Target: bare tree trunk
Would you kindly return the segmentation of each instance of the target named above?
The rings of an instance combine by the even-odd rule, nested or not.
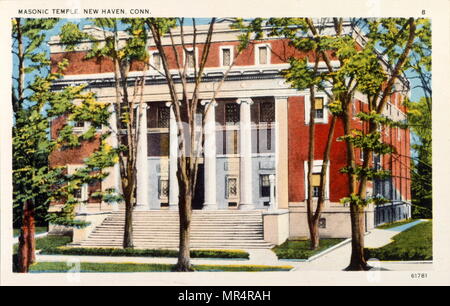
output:
[[[350,271],[366,271],[372,268],[368,265],[364,255],[364,234],[365,230],[364,207],[362,207],[352,203],[350,208],[351,214],[352,240],[352,250],[350,264],[345,270]]]
[[[344,270],[351,271],[365,271],[370,269],[364,257],[364,208],[351,201],[350,204],[351,228],[352,234],[352,242],[351,240],[352,250],[350,265]],[[347,97],[343,114],[344,128],[344,135],[351,135],[351,129],[352,107],[351,98]],[[354,148],[352,143],[348,140],[346,140],[346,150],[347,166],[354,170],[356,166],[354,155]],[[355,174],[349,171],[348,175],[349,183],[348,187],[349,187],[348,194],[351,195],[357,191],[357,182]]]
[[[309,122],[308,157],[308,164],[307,181],[308,185],[307,192],[307,218],[310,235],[310,249],[316,249],[319,243],[319,237],[318,228],[316,228],[314,223],[313,208],[313,192],[312,179],[314,163],[315,129],[315,93],[314,86],[311,86],[309,90],[310,90],[310,107]],[[318,60],[316,57],[316,67]]]
[[[178,177],[179,187],[180,185],[179,202],[179,247],[178,260],[176,265],[174,266],[173,271],[180,272],[186,272],[193,271],[190,261],[190,226],[192,215],[192,194],[189,182],[185,182],[181,177]]]
[[[123,248],[132,248],[134,247],[133,240],[133,220],[132,216],[133,212],[133,206],[132,208],[133,203],[130,201],[129,197],[126,197],[125,200],[125,207],[126,205],[125,214],[124,237],[123,238]]]
[[[29,267],[35,260],[35,243],[34,239],[35,233],[34,207],[32,200],[27,200],[24,205],[21,232],[19,239],[18,256],[18,272],[22,273],[26,273],[29,271]]]

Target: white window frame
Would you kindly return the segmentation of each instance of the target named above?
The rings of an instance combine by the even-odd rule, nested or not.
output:
[[[315,94],[316,99],[317,98],[323,98],[323,118],[315,118],[314,121],[316,123],[320,123],[327,124],[329,115],[328,108],[327,106],[329,102],[328,96],[324,93],[320,93]],[[310,108],[311,110],[310,94],[305,94],[304,98],[305,112],[305,124],[308,125],[310,120]]]
[[[156,67],[155,65],[154,58],[154,54],[159,54],[161,53],[157,50],[153,50],[152,52],[151,50],[150,63],[151,65],[157,68],[158,69],[151,68],[156,71],[160,71],[162,68],[162,60],[160,60],[160,67]],[[161,59],[161,54],[160,57]]]
[[[220,53],[219,55],[220,65],[218,66],[223,67],[230,67],[233,62],[234,58],[234,46],[220,46]],[[223,65],[223,50],[230,50],[230,65],[226,66],[227,65]]]
[[[73,126],[73,132],[76,133],[82,133],[86,132],[89,128],[90,126],[90,122],[85,121],[83,122],[83,126],[81,127],[76,127],[75,124],[77,122],[73,121],[72,120]]]
[[[80,204],[80,206],[79,211],[82,212],[84,211],[86,207],[85,207],[88,202],[89,198],[88,191],[88,184],[84,183],[86,184],[84,184],[80,186],[81,192],[81,198],[76,198]],[[76,165],[68,165],[67,170],[69,175],[70,175],[76,172],[78,169],[83,168],[86,166],[84,165],[74,164]]]
[[[326,178],[325,195],[325,200],[329,200],[329,195],[330,189],[329,191],[330,185],[330,163],[329,161],[327,168]],[[304,176],[305,196],[305,201],[307,200],[308,192],[308,161],[304,161]],[[314,160],[313,163],[313,174],[321,173],[322,163],[323,165],[323,160]],[[317,199],[317,197],[313,197],[313,199]]]
[[[270,65],[271,63],[270,58],[271,60],[271,47],[269,43],[261,43],[263,44],[259,44],[255,45],[254,51],[255,61],[255,65],[262,66]],[[267,47],[266,64],[261,64],[260,62],[259,53],[259,49],[263,47]]]
[[[198,68],[198,63],[199,65],[198,58],[198,47],[196,47],[194,53],[195,59],[195,63],[196,61],[197,66],[196,68]],[[185,50],[183,48],[183,68],[186,63],[187,55]],[[191,46],[191,48],[185,48],[190,52],[194,50]],[[194,68],[195,67],[186,67],[187,70],[193,70]]]

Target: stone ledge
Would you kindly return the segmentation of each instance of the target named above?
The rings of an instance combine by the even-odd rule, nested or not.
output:
[[[262,213],[263,216],[268,215],[279,215],[288,214],[289,212],[289,210],[287,209],[280,209],[272,210],[268,209],[270,210],[264,211]]]

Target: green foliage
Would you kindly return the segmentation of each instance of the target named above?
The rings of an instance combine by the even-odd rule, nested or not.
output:
[[[307,259],[343,241],[344,239],[324,238],[320,240],[320,247],[316,250],[310,250],[310,240],[295,241],[297,240],[289,240],[280,245],[273,248],[272,251],[276,254],[279,259]]]
[[[432,210],[432,130],[431,105],[427,104],[432,100],[427,101],[424,97],[418,102],[405,101],[408,108],[408,121],[413,134],[414,143],[412,144],[412,148],[416,153],[416,158],[412,159],[411,164],[412,170],[412,180],[411,189],[413,198],[412,202],[413,206],[413,216],[419,218],[431,218]]]
[[[75,48],[76,44],[80,43],[81,42],[90,38],[86,33],[80,30],[76,24],[69,22],[64,24],[61,28],[60,39],[61,43],[64,45],[66,50],[69,51],[73,51]]]
[[[360,130],[352,130],[352,134],[342,136],[338,137],[338,141],[347,141],[353,144],[354,147],[364,149],[370,149],[370,151],[381,155],[390,154],[395,152],[395,148],[392,146],[383,142],[381,138],[381,132],[368,133],[364,133]]]
[[[351,174],[357,175],[359,177],[366,176],[369,180],[378,179],[385,179],[389,177],[390,177],[391,173],[389,170],[379,169],[375,169],[371,167],[365,168],[364,168],[360,166],[350,167],[351,166],[347,166],[340,169],[341,174],[342,173]]]
[[[406,129],[409,126],[407,122],[399,121],[395,121],[389,118],[384,115],[378,114],[374,111],[370,111],[372,112],[361,112],[356,115],[357,117],[363,121],[368,122],[373,122],[378,124],[378,126],[382,126],[397,127],[402,129]]]
[[[31,18],[12,18],[12,35],[14,47],[17,47],[17,40],[21,35],[24,46],[24,58],[30,61],[28,62],[26,69],[27,74],[48,66],[50,62],[45,52],[42,52],[41,47],[46,39],[47,31],[53,28],[59,20],[55,18],[41,18],[37,19]]]
[[[178,251],[174,250],[156,249],[130,249],[108,248],[84,248],[62,247],[54,247],[41,250],[41,254],[46,254],[50,255],[54,254],[65,255],[77,255],[100,256],[110,256],[143,257],[178,257]],[[191,250],[190,252],[192,258],[237,258],[248,259],[249,255],[247,252],[239,250]]]
[[[407,230],[400,233],[393,238],[393,242],[383,247],[374,249],[365,249],[365,256],[367,259],[374,258],[381,260],[432,260],[433,256],[432,247],[432,221],[421,223]]]
[[[124,272],[171,272],[174,266],[170,264],[147,264],[125,263],[96,263],[82,262],[80,265],[80,272],[113,272],[117,273]],[[292,269],[292,266],[277,266],[255,265],[194,265],[193,268],[195,271],[214,272],[257,272],[280,271],[288,271]],[[46,272],[52,273],[57,272],[67,272],[73,270],[73,266],[69,265],[65,262],[41,262],[30,266],[30,273],[37,272],[39,273]]]
[[[55,248],[62,247],[72,242],[72,238],[68,236],[61,236],[47,235],[47,236],[39,238],[36,239],[36,250],[42,250]],[[17,254],[18,246],[18,244],[14,244],[13,249],[13,254]],[[46,227],[45,230],[46,232]]]

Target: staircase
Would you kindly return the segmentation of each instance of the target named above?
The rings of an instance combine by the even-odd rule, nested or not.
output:
[[[208,211],[194,210],[192,215],[191,230],[191,248],[216,249],[241,249],[272,248],[271,244],[264,241],[262,215],[260,211]],[[155,249],[177,249],[179,242],[179,217],[177,211],[158,211],[134,211],[133,216],[133,227],[134,244],[136,248]],[[100,226],[96,227],[86,240],[80,242],[77,246],[92,247],[122,247],[125,211],[112,212]]]

